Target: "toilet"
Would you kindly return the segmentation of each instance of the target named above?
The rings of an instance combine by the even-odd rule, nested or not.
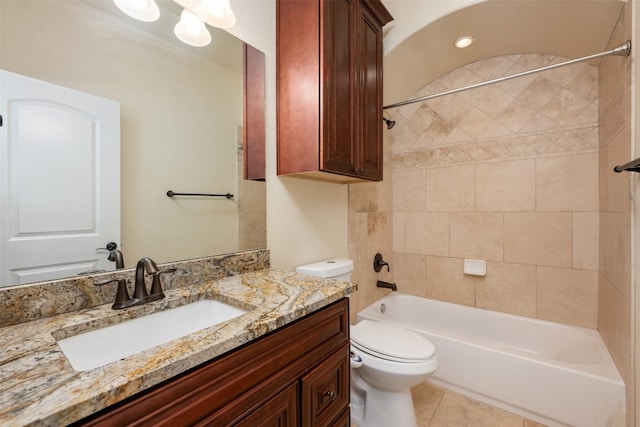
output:
[[[350,327],[351,348],[351,421],[361,427],[413,427],[417,426],[410,388],[424,381],[436,370],[438,363],[433,344],[424,337],[408,329],[384,322],[365,319]],[[353,260],[335,258],[295,268],[296,272],[319,277],[349,281],[353,265]]]

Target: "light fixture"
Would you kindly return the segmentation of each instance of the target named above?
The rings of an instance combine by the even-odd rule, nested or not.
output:
[[[206,23],[212,26],[226,29],[234,25],[236,21],[235,15],[231,9],[229,0],[175,0],[173,1],[183,7],[180,20],[174,27],[174,32],[178,39],[189,45],[201,47],[210,43],[212,38],[205,24]],[[141,21],[150,22],[158,20],[160,12],[155,0],[113,0],[116,6],[123,12],[129,16]]]
[[[221,28],[229,28],[235,24],[236,20],[235,16],[230,7],[229,0],[201,0],[196,8],[196,12],[204,22],[210,25]]]
[[[135,19],[146,22],[152,22],[158,20],[160,14],[159,9],[154,0],[113,0],[115,4],[122,12]]]
[[[187,9],[183,9],[180,20],[174,27],[174,32],[178,39],[189,45],[199,47],[204,46],[210,43],[212,38],[203,21],[194,13]]]
[[[455,45],[456,48],[465,48],[469,46],[473,43],[474,39],[472,36],[461,36],[456,40]]]

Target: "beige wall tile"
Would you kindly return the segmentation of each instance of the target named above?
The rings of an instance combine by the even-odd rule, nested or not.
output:
[[[363,183],[360,185],[349,185],[349,208],[355,212],[374,212],[379,210],[378,200],[378,183]]]
[[[494,79],[505,75],[506,73],[513,64],[515,60],[512,56],[501,56],[499,57],[495,57],[465,65],[464,67],[468,70],[479,76],[484,80]],[[487,88],[491,90],[491,87]]]
[[[536,194],[538,211],[599,211],[598,174],[598,157],[597,153],[541,158],[536,159]]]
[[[393,263],[391,266],[391,271],[399,292],[423,297],[427,296],[427,278],[426,269],[427,264],[425,255],[421,255],[404,253],[393,253]]]
[[[521,98],[517,98],[509,104],[497,118],[500,123],[513,132],[517,132],[524,128],[530,120],[532,120],[537,113],[537,111],[526,105],[526,104]]]
[[[625,109],[623,91],[610,94],[612,101],[608,108],[604,109],[601,108],[599,114],[599,123],[601,138],[601,145],[607,144],[613,135],[622,127],[625,120]]]
[[[598,271],[591,271],[545,267],[538,267],[537,274],[537,294],[538,318],[590,328],[597,328],[598,275]]]
[[[599,266],[599,212],[573,212],[573,269],[598,270]]]
[[[537,111],[541,110],[547,104],[557,95],[561,88],[557,83],[549,79],[543,74],[534,75],[533,81],[519,97],[527,106]]]
[[[510,263],[565,267],[570,268],[573,262],[572,249],[572,220],[571,213],[557,212],[530,212],[512,213],[506,212],[504,220],[504,261]]]
[[[434,255],[449,256],[449,213],[405,213],[405,234],[404,238],[405,246],[405,252],[430,255]]]
[[[458,128],[466,134],[474,138],[476,138],[494,121],[488,115],[479,110],[474,108],[462,119],[458,125]]]
[[[487,87],[486,92],[482,99],[482,102],[477,105],[477,108],[489,116],[495,118],[501,114],[508,105],[512,102],[514,98],[503,90],[496,86]]]
[[[468,276],[463,274],[463,259],[443,257],[437,257],[429,256],[427,259],[427,297],[443,301],[471,306],[475,306],[475,289],[477,280],[477,276]]]
[[[427,211],[433,212],[462,211],[474,211],[474,165],[458,166],[426,169],[426,201]]]
[[[541,112],[551,118],[559,124],[563,126],[569,126],[573,120],[589,106],[590,102],[584,99],[578,95],[568,90],[562,90],[548,103],[544,107]]]
[[[432,105],[435,111],[454,126],[459,126],[460,122],[465,118],[474,107],[462,97],[459,95],[448,96],[448,100],[440,98],[440,104],[434,104]],[[427,102],[431,103],[432,101]]]
[[[469,258],[499,261],[503,261],[503,213],[483,212],[474,212],[472,213],[451,213],[450,220],[450,255],[454,257],[463,258]]]
[[[618,292],[606,278],[602,274],[599,276],[598,299],[598,329],[609,351],[614,358],[617,367],[623,378],[629,378],[631,371],[631,365],[629,364],[626,356],[632,354],[632,343],[629,338],[631,335],[631,306],[627,297]]]
[[[599,255],[599,267],[601,274],[605,276],[610,283],[623,295],[630,295],[630,283],[625,282],[625,259],[630,251],[630,241],[631,229],[628,215],[623,213],[618,213],[600,212]]]
[[[423,169],[416,169],[412,170],[393,170],[392,177],[393,207],[394,212],[424,212],[426,208],[426,195],[425,172]]]
[[[404,252],[405,244],[405,213],[398,212],[393,214],[393,220],[392,218],[393,226],[393,239],[392,248],[393,252]]]
[[[536,317],[536,266],[488,262],[487,267],[487,276],[479,277],[476,284],[476,306],[481,308],[531,317]]]
[[[614,167],[628,162],[632,157],[629,142],[631,138],[630,124],[626,123],[613,134],[607,144],[603,144],[600,150],[599,156],[600,166],[600,184],[603,188],[600,189],[600,210],[608,212],[630,212],[631,208],[630,185],[630,178],[628,172],[618,173],[613,172]]]
[[[376,212],[369,212],[356,213],[350,212],[350,230],[349,257],[354,260],[354,270],[352,274],[352,280],[358,284],[358,290],[350,298],[350,321],[355,322],[357,312],[384,296],[388,291],[378,289],[375,285],[377,279],[392,281],[392,274],[387,272],[375,273],[372,267],[373,258],[376,252],[380,252],[387,258],[392,258],[391,241],[392,227],[390,213]]]
[[[509,161],[490,163],[484,163],[476,165],[476,211],[535,211],[535,159],[527,159],[529,160]]]

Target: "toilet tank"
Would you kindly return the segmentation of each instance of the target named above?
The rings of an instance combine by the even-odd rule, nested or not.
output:
[[[297,267],[295,272],[323,278],[330,278],[338,280],[347,281],[351,281],[351,273],[353,269],[353,261],[349,259],[335,258],[318,262]]]

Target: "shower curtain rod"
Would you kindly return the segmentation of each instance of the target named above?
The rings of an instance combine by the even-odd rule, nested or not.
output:
[[[520,77],[569,65],[610,55],[623,56],[629,56],[631,49],[631,41],[629,40],[616,48],[599,53],[590,55],[559,63],[534,69],[519,73],[498,78],[467,86],[417,98],[411,99],[388,105],[383,106],[383,110],[394,108],[414,103],[428,100],[447,95],[453,94],[467,90],[473,89],[519,77]]]

